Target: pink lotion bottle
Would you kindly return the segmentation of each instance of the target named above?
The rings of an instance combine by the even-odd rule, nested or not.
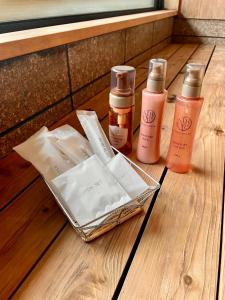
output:
[[[190,163],[191,162],[192,150],[195,134],[196,129],[199,116],[203,102],[203,98],[200,95],[205,66],[201,64],[189,63],[191,64],[187,64],[184,79],[182,90],[182,95],[177,98],[176,102],[174,119],[172,132],[169,149],[167,156],[167,161],[166,166],[171,170],[178,173],[185,173],[189,171],[191,166]]]
[[[163,59],[151,59],[149,63],[149,73],[147,83],[147,87],[142,92],[142,106],[141,117],[140,130],[137,151],[137,159],[144,163],[155,163],[159,160],[160,156],[160,145],[161,129],[163,113],[164,105],[167,95],[167,91],[163,88],[165,88],[165,81],[166,75],[167,61]]]

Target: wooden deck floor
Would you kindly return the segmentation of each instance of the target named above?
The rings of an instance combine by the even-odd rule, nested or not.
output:
[[[7,299],[11,296],[15,299],[75,299],[124,299],[210,299],[225,299],[225,232],[223,225],[224,198],[223,191],[225,146],[225,46],[220,46],[189,44],[171,44],[154,56],[168,59],[168,75],[166,85],[170,94],[179,94],[183,78],[183,68],[186,62],[195,61],[206,63],[207,68],[203,84],[202,94],[205,98],[200,118],[193,154],[193,171],[183,175],[173,173],[165,168],[164,164],[170,136],[175,103],[166,103],[163,125],[161,146],[162,150],[162,158],[158,165],[146,165],[136,162],[135,151],[137,142],[141,103],[141,91],[146,85],[146,62],[140,65],[137,70],[134,152],[130,157],[143,168],[162,183],[160,192],[155,194],[151,203],[146,203],[145,213],[135,217],[89,244],[85,244],[67,222],[44,183],[32,166],[13,153],[0,162],[0,189],[1,193],[0,212],[0,299]],[[96,110],[104,129],[107,129],[108,90],[104,90],[81,107]],[[67,123],[81,130],[74,113],[56,123],[55,127]]]

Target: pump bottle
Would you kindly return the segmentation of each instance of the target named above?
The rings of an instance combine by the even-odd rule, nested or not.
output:
[[[164,105],[167,96],[167,92],[165,89],[165,81],[166,75],[167,61],[163,59],[151,59],[149,63],[149,73],[147,83],[147,87],[142,92],[142,106],[141,115],[140,130],[137,151],[137,159],[144,163],[154,163],[158,161],[160,157],[160,145],[161,129],[163,113]]]
[[[191,166],[190,164],[191,160],[193,143],[198,120],[201,109],[203,103],[203,99],[200,95],[205,66],[201,64],[197,64],[191,63],[187,64],[184,79],[181,96],[176,98],[175,112],[172,132],[169,149],[167,156],[167,161],[166,166],[171,170],[178,173],[185,173],[189,171]]]
[[[111,89],[109,97],[110,110],[109,111],[109,138],[111,145],[117,149],[124,154],[129,154],[132,150],[133,124],[134,111],[135,99],[134,95],[135,83],[135,75],[136,73],[135,68],[128,66],[116,66],[111,69]]]

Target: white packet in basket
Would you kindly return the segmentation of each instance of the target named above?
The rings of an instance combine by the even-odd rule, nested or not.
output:
[[[66,171],[74,166],[74,163],[54,146],[51,142],[49,138],[49,132],[46,126],[41,128],[41,129],[29,138],[24,142],[17,146],[13,148],[17,153],[25,159],[32,163],[32,164],[43,176],[46,180],[50,180]]]
[[[92,221],[97,218],[126,203],[132,199],[129,196],[117,181],[108,169],[96,155],[94,155],[51,181],[56,190],[60,195],[61,201],[63,200],[72,215],[81,226]],[[94,222],[94,226],[102,222],[103,218]]]
[[[77,110],[76,112],[79,120],[83,128],[90,143],[92,149],[94,153],[98,155],[98,156],[105,164],[110,161],[111,158],[114,157],[114,153],[106,136],[100,124],[96,114],[95,111],[91,111]]]
[[[51,141],[52,141],[57,148],[62,152],[72,161],[76,164],[80,163],[81,161],[85,160],[92,155],[93,155],[90,145],[87,139],[82,136],[79,132],[69,125],[64,125],[62,126],[57,128],[49,132]]]
[[[107,165],[109,169],[121,185],[126,191],[132,199],[133,199],[145,191],[149,187],[146,183],[142,178],[133,168],[123,156],[120,152],[114,158],[113,157]]]

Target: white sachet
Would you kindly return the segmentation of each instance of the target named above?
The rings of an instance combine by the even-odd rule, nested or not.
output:
[[[94,155],[51,181],[57,193],[60,193],[60,197],[78,223],[82,226],[130,201],[131,199],[126,192],[117,181],[108,169],[96,155]],[[93,224],[97,225],[104,219],[102,218]]]
[[[111,158],[114,157],[114,153],[106,136],[102,128],[95,111],[94,111],[77,110],[76,112],[79,120],[83,128],[90,143],[92,149],[94,153],[98,155],[98,156],[105,164],[110,161]]]
[[[113,158],[110,161],[107,165],[109,169],[121,185],[133,200],[135,198],[139,195],[145,191],[149,187],[146,183],[142,178],[133,168],[123,156],[123,155],[119,153]]]
[[[33,166],[42,174],[44,178],[48,181],[56,177],[74,166],[74,163],[66,156],[54,146],[51,142],[49,138],[49,132],[46,126],[41,128],[41,129],[29,138],[24,142],[17,146],[13,148],[17,153],[25,159],[32,163]]]
[[[52,141],[57,148],[67,156],[75,163],[73,164],[77,164],[84,160],[85,160],[92,155],[93,155],[90,145],[87,139],[82,136],[79,132],[69,125],[64,125],[62,126],[57,128],[49,132],[51,141]]]

